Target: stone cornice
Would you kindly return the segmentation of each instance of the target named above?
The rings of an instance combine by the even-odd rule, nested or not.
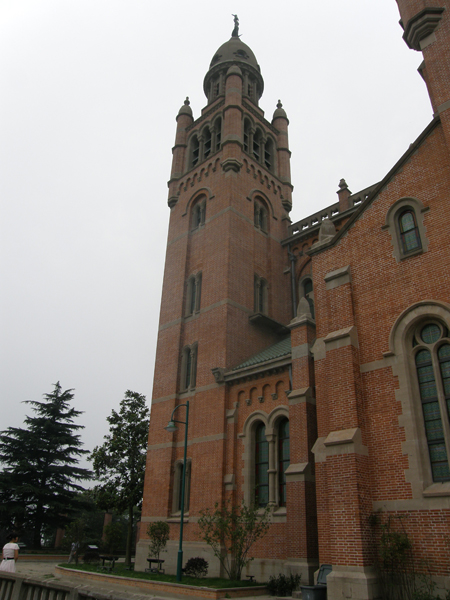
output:
[[[442,7],[427,7],[421,11],[408,21],[404,32],[403,37],[408,47],[417,51],[421,50],[420,42],[435,31],[442,17],[442,13],[446,10]]]

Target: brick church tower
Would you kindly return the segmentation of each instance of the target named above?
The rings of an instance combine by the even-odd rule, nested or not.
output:
[[[449,274],[450,132],[450,0],[397,0],[406,44],[424,55],[419,71],[427,85],[433,109],[433,119],[380,181],[352,195],[344,178],[339,182],[338,201],[295,223],[290,222],[291,194],[287,116],[279,102],[270,123],[258,105],[264,83],[253,51],[239,39],[237,24],[231,38],[214,55],[203,84],[208,103],[195,121],[187,99],[179,112],[168,203],[171,211],[156,362],[141,529],[135,569],[144,570],[148,553],[147,524],[161,520],[170,524],[171,538],[165,561],[167,572],[175,572],[181,516],[181,478],[184,462],[184,425],[173,434],[164,430],[174,410],[181,421],[187,400],[190,408],[186,464],[187,490],[185,499],[184,559],[201,555],[210,562],[209,575],[219,575],[221,567],[198,537],[199,512],[223,501],[272,507],[270,530],[254,547],[250,573],[263,583],[271,575],[301,573],[303,584],[311,583],[320,564],[328,565],[327,599],[377,600],[383,596],[378,546],[386,523],[399,527],[411,540],[418,573],[425,563],[442,597],[450,588],[450,284]]]
[[[252,408],[230,394],[230,387],[224,380],[224,373],[255,354],[284,340],[289,331],[285,326],[294,315],[285,273],[288,262],[280,241],[287,237],[291,205],[290,154],[288,143],[288,120],[282,105],[278,103],[271,122],[267,121],[258,103],[265,86],[254,52],[239,38],[237,21],[232,37],[216,51],[202,85],[208,101],[200,117],[194,120],[188,98],[178,113],[168,204],[171,210],[159,327],[142,519],[141,541],[138,546],[137,568],[144,569],[148,552],[145,531],[149,522],[163,520],[170,522],[172,551],[165,555],[166,567],[173,568],[180,523],[180,482],[182,470],[184,425],[174,434],[164,430],[174,408],[190,400],[186,494],[185,559],[202,554],[210,560],[210,574],[219,568],[199,544],[195,525],[199,511],[238,493],[237,502],[241,501],[235,480],[242,469],[236,447],[237,431],[227,435],[227,427],[233,430],[236,410],[253,411],[262,392],[255,393]],[[284,377],[278,376],[280,391],[278,404],[286,401],[285,391],[290,387],[287,367],[283,367]],[[177,419],[183,419],[183,408],[177,412]]]

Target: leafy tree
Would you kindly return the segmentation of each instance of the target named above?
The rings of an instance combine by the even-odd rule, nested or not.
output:
[[[254,559],[249,554],[252,545],[267,533],[272,510],[270,504],[263,509],[255,505],[247,506],[243,504],[239,507],[228,502],[220,505],[216,503],[213,510],[207,509],[200,511],[200,517],[198,523],[200,531],[200,538],[210,546],[227,574],[230,580],[239,581],[244,567]]]
[[[169,539],[170,532],[170,528],[167,522],[161,521],[157,521],[148,525],[147,529],[147,533],[150,539],[149,550],[149,556],[151,555],[155,556],[159,560],[160,553],[165,551],[166,544]]]
[[[120,402],[120,409],[118,413],[114,410],[107,419],[110,429],[102,446],[96,447],[91,455],[94,471],[101,484],[96,487],[98,505],[105,510],[114,509],[120,513],[128,511],[128,527],[125,563],[131,566],[131,551],[133,528],[133,510],[135,506],[140,506],[142,502],[149,420],[149,410],[146,405],[146,400],[145,396],[127,389],[124,399]]]
[[[0,433],[0,461],[5,466],[0,473],[0,520],[3,526],[32,531],[32,547],[40,548],[44,529],[63,527],[72,519],[74,514],[81,504],[79,492],[84,488],[78,483],[92,477],[91,471],[78,467],[79,458],[88,452],[82,448],[80,436],[76,432],[84,428],[73,421],[82,413],[69,405],[74,396],[71,389],[63,391],[59,382],[54,385],[54,391],[44,395],[44,402],[26,401],[32,408],[35,416],[27,416],[24,421],[26,428],[18,428],[10,427]]]
[[[104,529],[104,543],[106,547],[107,552],[111,555],[117,552],[121,544],[122,540],[122,527],[120,522],[110,522]]]

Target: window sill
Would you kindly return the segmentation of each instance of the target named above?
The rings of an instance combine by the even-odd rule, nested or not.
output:
[[[414,256],[416,256],[421,254],[424,252],[423,248],[420,248],[413,251],[409,252],[405,254],[402,253],[400,259],[402,261]]]
[[[179,511],[177,512],[172,514],[167,520],[168,523],[181,523],[181,512]],[[183,521],[185,523],[189,522],[189,512],[185,512],[184,514]]]
[[[200,314],[200,311],[198,310],[193,313],[185,315],[185,321],[189,321],[198,318]]]
[[[275,507],[273,512],[272,515],[272,522],[275,523],[286,523],[287,521],[287,514],[286,507]]]
[[[440,483],[435,483],[427,487],[423,492],[423,496],[426,498],[433,497],[437,497],[450,496],[450,482],[444,482]]]
[[[273,505],[273,510],[270,517],[270,522],[275,523],[286,523],[286,519],[287,515],[286,507],[280,507],[277,505]],[[262,517],[266,509],[258,509],[258,516]]]
[[[266,236],[268,236],[268,231],[267,231],[256,225],[254,225],[255,230],[265,235]]]

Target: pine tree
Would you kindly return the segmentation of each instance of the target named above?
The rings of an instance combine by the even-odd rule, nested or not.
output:
[[[96,487],[99,507],[106,509],[112,508],[121,513],[126,511],[128,515],[128,528],[126,552],[126,563],[130,566],[134,507],[140,507],[142,502],[149,423],[149,410],[146,405],[146,399],[144,395],[127,390],[125,394],[125,398],[121,401],[119,414],[114,409],[107,419],[110,425],[110,433],[105,436],[103,445],[94,449],[91,457],[95,474],[102,484]]]
[[[79,457],[89,452],[83,449],[80,437],[76,432],[84,427],[73,422],[82,412],[69,406],[74,396],[71,389],[62,391],[59,381],[54,386],[53,392],[44,395],[44,402],[26,401],[32,408],[34,415],[26,417],[24,421],[26,428],[18,428],[10,427],[0,433],[0,461],[3,465],[3,469],[0,473],[0,521],[3,527],[14,527],[23,532],[31,534],[33,547],[40,548],[44,529],[61,527],[71,520],[79,504],[79,492],[84,490],[80,482],[91,478],[92,474],[88,469],[78,467]]]

